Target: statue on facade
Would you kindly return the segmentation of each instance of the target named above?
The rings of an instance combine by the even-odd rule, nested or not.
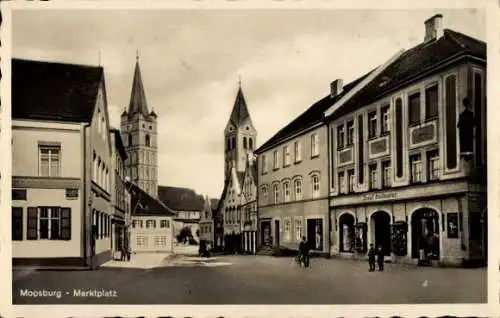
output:
[[[462,155],[469,155],[473,153],[474,145],[474,129],[476,124],[473,112],[470,109],[470,102],[468,97],[463,99],[463,103],[464,109],[459,116],[458,124],[457,125],[459,132],[460,151]]]

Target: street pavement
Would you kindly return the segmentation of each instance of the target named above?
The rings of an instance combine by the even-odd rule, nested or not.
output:
[[[315,258],[311,260],[312,267],[307,269],[298,267],[291,258],[278,258],[266,256],[219,256],[205,259],[190,255],[179,255],[173,258],[165,258],[159,267],[144,269],[105,267],[95,271],[35,271],[15,279],[13,285],[13,304],[341,304],[476,303],[487,302],[487,269],[434,268],[387,264],[384,272],[368,272],[368,263],[346,260]]]

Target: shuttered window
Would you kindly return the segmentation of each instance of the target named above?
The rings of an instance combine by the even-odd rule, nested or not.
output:
[[[12,207],[12,240],[23,240],[23,208],[21,207]]]
[[[64,240],[71,240],[71,209],[69,208],[62,208],[61,211],[61,239]]]
[[[38,238],[38,215],[37,208],[35,207],[29,207],[28,210],[27,231],[27,239],[30,240],[37,240]]]

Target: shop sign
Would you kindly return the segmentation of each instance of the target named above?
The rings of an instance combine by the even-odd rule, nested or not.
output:
[[[78,198],[78,189],[66,189],[66,198],[69,199],[74,199]]]
[[[448,238],[458,238],[458,228],[459,230],[458,223],[458,213],[447,213],[447,234]]]
[[[366,201],[384,200],[391,199],[396,199],[397,197],[397,192],[388,192],[386,193],[378,193],[366,194],[363,196],[363,200]]]

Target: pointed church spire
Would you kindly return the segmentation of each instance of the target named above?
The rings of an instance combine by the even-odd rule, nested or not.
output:
[[[246,103],[242,90],[241,85],[241,78],[239,78],[238,85],[239,85],[237,94],[233,108],[231,113],[230,120],[234,125],[238,126],[243,123],[243,121],[250,117],[250,116]]]
[[[137,49],[136,54],[136,61],[133,81],[130,102],[128,111],[129,117],[139,112],[143,114],[146,118],[149,114],[143,84],[139,64],[139,52]]]

